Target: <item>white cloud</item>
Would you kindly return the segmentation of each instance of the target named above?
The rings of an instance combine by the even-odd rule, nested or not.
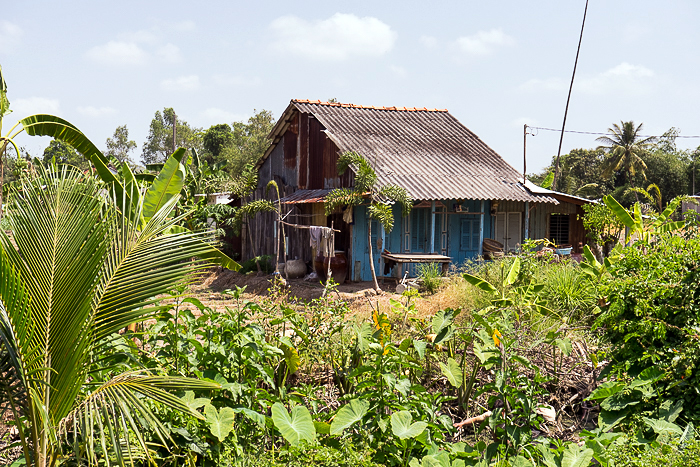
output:
[[[13,110],[15,121],[30,115],[39,114],[56,114],[60,113],[60,105],[58,100],[54,99],[39,97],[31,97],[27,98],[20,98],[11,101],[11,109]]]
[[[146,64],[150,55],[134,42],[111,41],[106,44],[91,48],[86,54],[88,58],[96,62],[112,66],[132,66]]]
[[[436,38],[431,36],[423,35],[422,35],[419,40],[424,47],[429,48],[433,48],[437,46],[438,42]]]
[[[578,76],[574,83],[574,91],[592,95],[613,94],[611,93],[635,95],[651,93],[651,81],[656,74],[652,70],[643,66],[635,65],[624,62],[599,74]],[[529,92],[546,91],[567,91],[571,81],[558,78],[549,78],[547,79],[532,79],[522,84],[519,89]]]
[[[351,14],[338,13],[327,19],[313,22],[294,16],[284,16],[276,19],[269,25],[275,38],[271,45],[273,49],[279,52],[288,53],[312,59],[341,61],[356,56],[378,57],[388,53],[393,47],[398,35],[389,26],[378,19],[373,17],[365,17],[361,18]]]
[[[173,44],[169,43],[159,48],[158,48],[156,53],[161,60],[167,63],[175,64],[183,62],[183,58],[179,48]]]
[[[515,41],[512,37],[507,35],[500,29],[492,29],[488,31],[480,31],[473,35],[460,37],[456,41],[457,46],[464,52],[470,55],[480,55],[482,56],[491,54],[496,48],[515,45]]]
[[[77,109],[79,113],[86,116],[95,118],[116,113],[116,110],[110,107],[98,107],[89,106],[85,107],[78,107]]]
[[[208,123],[205,125],[210,125],[218,123],[231,123],[237,121],[247,121],[249,117],[244,115],[237,114],[222,109],[214,108],[208,108],[200,114],[201,119]]]
[[[20,27],[6,20],[2,20],[0,23],[0,51],[7,52],[11,52],[20,42],[23,32]]]
[[[172,79],[168,79],[161,81],[161,88],[166,91],[191,91],[196,90],[200,88],[200,81],[198,75],[189,75]]]

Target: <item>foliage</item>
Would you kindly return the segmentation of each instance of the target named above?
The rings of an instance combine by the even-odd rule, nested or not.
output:
[[[205,131],[202,140],[204,151],[203,160],[206,160],[210,165],[221,161],[221,154],[225,147],[232,143],[233,139],[233,133],[230,125],[225,123],[223,124],[212,125],[209,129]]]
[[[671,201],[663,212],[659,214],[652,214],[651,222],[645,222],[641,211],[641,207],[639,203],[635,203],[631,211],[626,209],[611,196],[604,196],[603,201],[624,226],[628,228],[629,232],[626,241],[628,242],[633,235],[644,242],[649,242],[651,238],[665,232],[671,232],[682,228],[686,225],[684,221],[672,221],[671,216],[678,208],[681,202],[681,198],[677,198]]]
[[[201,129],[192,127],[185,121],[177,118],[173,108],[164,108],[162,113],[157,110],[150,124],[148,137],[143,146],[141,159],[143,164],[163,163],[176,148],[181,147],[189,149],[194,149],[201,153],[202,145],[200,133]],[[173,128],[174,124],[176,127],[175,141],[173,141]]]
[[[389,232],[393,229],[394,217],[391,204],[397,203],[401,205],[403,216],[408,216],[412,207],[412,201],[408,193],[405,189],[393,185],[377,186],[377,175],[374,169],[364,156],[355,152],[345,152],[338,158],[338,172],[341,176],[346,170],[351,169],[355,176],[354,181],[355,185],[351,188],[340,188],[332,190],[325,198],[325,215],[329,215],[338,208],[349,206],[359,206],[365,198],[369,198],[369,205],[367,211],[369,220],[374,219],[381,223],[385,231]],[[373,255],[373,248],[369,247],[369,253],[370,267],[376,292],[380,290],[376,276]],[[368,222],[368,231],[367,244],[371,246],[371,222]]]
[[[255,165],[266,151],[270,143],[268,137],[274,125],[275,121],[273,115],[270,111],[264,109],[258,112],[254,110],[254,115],[248,119],[247,123],[241,122],[233,122],[231,136],[224,138],[228,141],[219,154],[226,162],[226,166],[229,173],[233,176],[241,175],[247,165]]]
[[[649,150],[656,137],[641,137],[643,123],[636,126],[633,121],[617,123],[608,129],[609,135],[597,138],[603,145],[597,147],[606,153],[607,157],[602,174],[604,178],[609,178],[617,171],[627,174],[629,186],[633,186],[633,177],[638,173],[646,179],[645,171],[648,167],[642,158],[643,154]]]
[[[258,264],[261,271],[265,273],[265,274],[269,274],[275,271],[275,266],[273,263],[273,256],[269,255],[262,255],[249,259],[242,263],[240,271],[241,274],[245,274],[252,271],[257,270]]]
[[[12,232],[12,240],[3,232],[0,236],[0,294],[3,306],[0,312],[0,351],[5,376],[0,397],[4,418],[10,416],[20,435],[27,465],[53,464],[60,457],[68,457],[94,465],[106,455],[114,456],[117,464],[123,464],[135,454],[149,456],[147,447],[142,440],[131,439],[132,445],[122,445],[123,441],[144,428],[157,434],[163,442],[169,438],[140,396],[185,412],[193,412],[165,389],[213,388],[217,385],[179,378],[166,378],[150,372],[138,371],[113,375],[109,370],[110,362],[100,358],[110,335],[132,324],[151,317],[159,310],[155,296],[187,281],[191,273],[205,266],[202,262],[182,260],[207,255],[209,247],[193,234],[168,232],[177,219],[167,219],[176,198],[164,204],[142,223],[143,201],[128,210],[102,195],[103,184],[73,171],[64,169],[60,172],[44,172],[13,196],[6,220]],[[110,426],[109,435],[99,427]]]
[[[671,440],[664,442],[657,442],[643,445],[627,444],[615,444],[609,451],[608,456],[610,460],[610,465],[617,467],[657,467],[662,465],[666,467],[686,467],[695,465],[700,457],[700,440],[695,440],[685,443],[678,440]]]
[[[700,244],[697,238],[687,239],[663,233],[655,243],[639,242],[626,249],[615,265],[601,293],[608,299],[596,325],[603,327],[605,339],[614,344],[609,353],[610,373],[614,378],[610,384],[612,398],[603,409],[618,412],[622,418],[634,413],[658,419],[664,404],[678,405],[686,420],[697,421],[700,417],[700,409],[696,395],[700,374],[697,370],[700,342],[697,338],[697,328],[700,317],[698,307],[700,292],[698,285],[698,269],[700,265]],[[648,385],[634,382],[627,384],[630,378],[643,378],[651,372],[659,372]]]
[[[53,139],[50,143],[48,147],[44,150],[42,163],[46,166],[53,164],[60,165],[70,165],[82,170],[89,169],[90,163],[83,157],[71,146],[57,139]]]
[[[582,206],[585,213],[583,220],[584,229],[588,232],[588,237],[594,244],[602,247],[603,251],[603,256],[607,256],[613,246],[619,242],[621,234],[624,229],[624,225],[607,204],[603,203],[589,203]]]
[[[439,288],[442,282],[442,278],[441,265],[438,263],[426,263],[424,264],[419,264],[416,269],[419,278],[429,294],[434,294]]]
[[[107,150],[104,154],[108,157],[114,157],[119,163],[132,163],[131,158],[129,153],[136,149],[137,145],[135,141],[129,139],[129,132],[126,125],[121,125],[116,128],[113,136],[107,139],[105,143]]]

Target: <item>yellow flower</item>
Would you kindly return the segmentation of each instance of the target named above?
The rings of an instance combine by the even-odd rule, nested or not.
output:
[[[500,339],[502,336],[500,332],[496,329],[495,329],[492,336],[496,347],[499,347],[501,343]]]

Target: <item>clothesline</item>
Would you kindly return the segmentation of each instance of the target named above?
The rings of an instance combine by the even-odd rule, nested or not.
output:
[[[283,224],[292,227],[302,229],[309,229],[312,227],[317,227],[319,226],[314,226],[304,225],[294,224],[283,221],[279,221]],[[340,232],[342,231],[335,229],[331,229],[335,232]]]

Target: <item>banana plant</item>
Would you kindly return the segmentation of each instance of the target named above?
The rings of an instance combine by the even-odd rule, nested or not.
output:
[[[514,308],[520,311],[527,310],[536,311],[545,314],[549,314],[554,313],[539,302],[539,294],[544,288],[544,284],[534,284],[531,282],[514,287],[512,286],[517,282],[520,272],[521,261],[517,256],[505,274],[505,263],[500,263],[503,269],[502,280],[499,288],[483,279],[465,272],[462,276],[467,282],[492,295],[491,305],[481,312],[486,313],[495,309],[507,309]]]
[[[662,233],[675,231],[684,227],[685,223],[682,221],[671,221],[670,217],[678,208],[681,202],[681,198],[676,198],[671,201],[663,212],[650,218],[651,222],[647,221],[645,226],[645,220],[641,212],[641,208],[639,203],[635,203],[631,210],[627,210],[616,200],[612,196],[608,195],[603,197],[603,201],[627,228],[629,232],[626,238],[626,242],[629,242],[632,236],[636,234],[640,240],[648,242],[654,237]]]

